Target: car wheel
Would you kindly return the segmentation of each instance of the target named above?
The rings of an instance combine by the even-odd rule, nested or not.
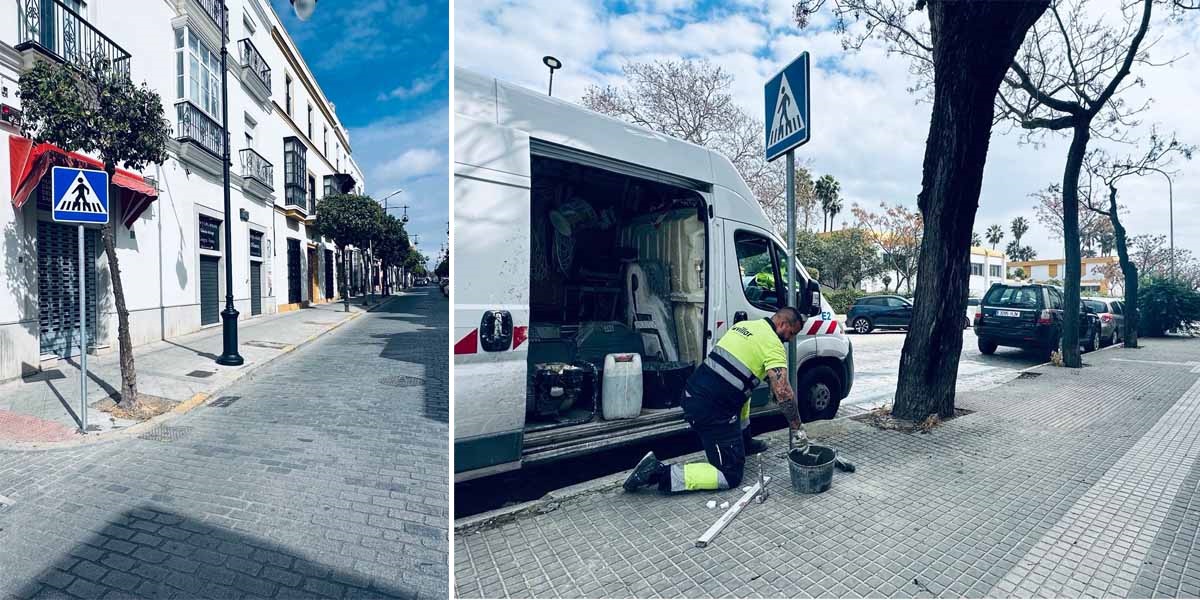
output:
[[[858,317],[853,322],[853,328],[856,333],[863,334],[869,333],[874,329],[871,323],[866,317]]]
[[[983,338],[979,338],[977,341],[979,351],[985,355],[990,355],[994,354],[998,346],[998,345],[995,341]]]
[[[803,420],[807,421],[832,419],[836,416],[840,403],[841,396],[840,389],[840,381],[835,372],[830,367],[823,365],[804,370],[799,379],[797,387],[801,394],[799,409]]]
[[[970,328],[971,324],[970,319],[965,317],[964,316],[963,323],[963,328],[964,330]]]
[[[1100,347],[1100,332],[1095,329],[1083,347],[1083,352],[1092,352],[1096,350]]]

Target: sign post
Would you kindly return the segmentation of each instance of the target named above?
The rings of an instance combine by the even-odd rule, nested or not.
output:
[[[53,221],[63,223],[76,223],[78,227],[78,266],[80,354],[80,432],[87,434],[87,382],[88,378],[87,349],[86,273],[89,266],[86,261],[85,225],[106,225],[109,219],[108,174],[102,171],[54,166],[52,170],[52,201]]]
[[[809,52],[802,52],[799,56],[773,77],[767,81],[764,87],[765,115],[765,145],[766,159],[771,162],[782,155],[786,158],[787,257],[784,277],[787,282],[787,306],[794,306],[796,299],[799,274],[796,265],[796,237],[794,149],[810,140],[810,111]],[[788,343],[788,368],[791,387],[798,394],[796,378],[796,339]]]

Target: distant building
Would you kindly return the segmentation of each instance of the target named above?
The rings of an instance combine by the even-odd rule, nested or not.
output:
[[[1117,264],[1119,260],[1116,256],[1105,256],[1101,257],[1086,257],[1081,259],[1081,274],[1080,283],[1082,295],[1122,296],[1124,291],[1120,281],[1111,279],[1107,276],[1111,270],[1108,266]],[[1037,283],[1056,282],[1061,284],[1065,276],[1065,259],[1045,259],[1047,260],[1015,261],[1008,263],[1009,275],[1013,276],[1017,269],[1022,269],[1023,279]]]
[[[977,246],[970,248],[970,264],[969,293],[970,297],[980,297],[990,288],[993,283],[1003,283],[1007,280],[1006,257],[1003,252]]]

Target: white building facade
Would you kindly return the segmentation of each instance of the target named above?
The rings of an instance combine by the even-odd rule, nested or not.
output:
[[[1006,257],[1002,252],[978,246],[973,246],[970,251],[970,262],[969,297],[980,298],[995,283],[1005,283],[1007,279]]]
[[[1101,256],[1081,258],[1080,287],[1082,296],[1105,296],[1120,297],[1125,295],[1119,269],[1119,259],[1114,256]],[[1037,283],[1061,283],[1065,277],[1066,259],[1045,259],[1010,263],[1009,268],[1015,273],[1018,268],[1023,279]]]
[[[41,59],[73,65],[94,49],[105,53],[138,84],[144,81],[160,95],[173,130],[167,162],[134,173],[119,171],[113,181],[110,214],[134,346],[217,326],[225,303],[225,261],[232,265],[234,298],[240,321],[337,299],[341,260],[333,244],[317,235],[313,227],[321,196],[334,192],[361,192],[363,177],[353,158],[347,133],[267,0],[228,0],[228,107],[221,106],[221,0],[17,0],[0,5],[0,105],[18,112],[17,78]],[[13,123],[0,120],[0,159],[11,167],[0,171],[0,350],[0,381],[17,377],[78,353],[78,259],[75,226],[53,223],[50,212],[50,167],[57,165],[100,168],[93,158],[26,140]],[[96,352],[115,351],[117,323],[111,287],[111,268],[95,230],[90,230],[83,269],[86,279],[89,339]],[[222,175],[222,110],[228,108],[231,163],[231,214],[225,215]],[[231,228],[232,246],[225,245],[225,228]]]

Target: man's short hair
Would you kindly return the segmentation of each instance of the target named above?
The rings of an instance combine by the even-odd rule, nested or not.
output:
[[[784,322],[790,325],[798,325],[803,322],[803,320],[798,310],[789,306],[781,308],[776,311],[775,316],[782,318]]]

